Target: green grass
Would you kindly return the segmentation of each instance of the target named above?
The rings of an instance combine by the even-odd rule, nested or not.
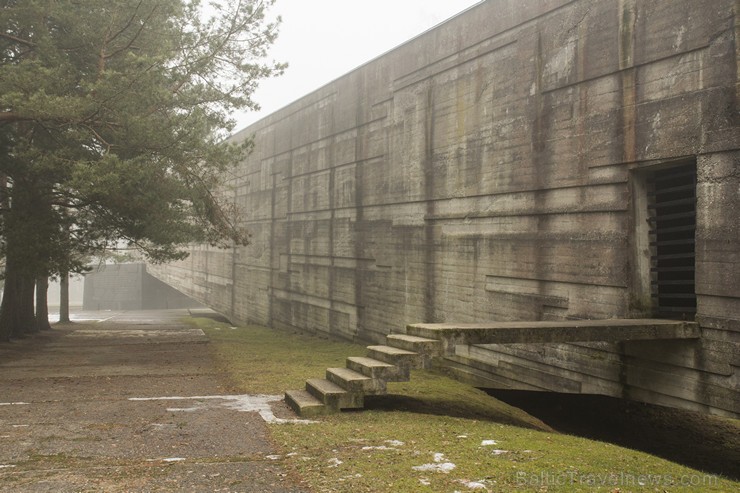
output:
[[[303,388],[306,379],[315,376],[323,376],[327,366],[344,366],[344,359],[353,352],[361,351],[362,347],[355,344],[336,342],[301,334],[278,331],[256,326],[242,327],[232,330],[229,325],[206,318],[187,319],[205,331],[212,341],[211,350],[217,365],[229,375],[231,384],[234,390],[258,394],[282,394],[285,390]]]
[[[271,425],[272,437],[281,449],[283,466],[307,481],[312,492],[351,492],[484,491],[589,492],[668,491],[673,492],[738,491],[740,483],[713,477],[650,455],[608,444],[553,432],[535,418],[476,389],[433,372],[415,371],[410,382],[389,384],[389,395],[367,399],[366,411],[327,415],[312,425]],[[211,340],[212,353],[219,366],[228,372],[234,390],[241,392],[278,394],[290,388],[302,388],[306,379],[323,376],[327,367],[342,366],[347,356],[364,354],[364,348],[358,345],[252,326],[236,329],[204,319],[195,319]],[[426,464],[445,464],[456,464],[448,473],[413,469]],[[473,483],[477,483],[486,489],[472,490]],[[486,440],[494,440],[496,444],[484,445]]]

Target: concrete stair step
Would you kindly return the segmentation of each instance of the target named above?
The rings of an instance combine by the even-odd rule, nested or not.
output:
[[[326,379],[335,384],[350,392],[379,395],[386,393],[386,382],[379,379],[374,379],[348,368],[328,368],[326,374]]]
[[[285,400],[289,407],[298,415],[304,417],[308,417],[315,416],[326,413],[327,409],[325,405],[308,392],[305,390],[290,390],[285,392]]]
[[[398,366],[403,371],[407,371],[411,368],[423,368],[423,357],[418,353],[394,347],[382,345],[376,346],[367,346],[368,357]]]
[[[364,405],[364,396],[362,393],[352,392],[346,390],[331,381],[324,379],[311,379],[306,381],[306,391],[317,399],[330,409],[335,410],[353,408],[362,408]]]
[[[386,382],[404,382],[409,381],[410,375],[407,367],[405,370],[395,365],[371,358],[365,357],[348,357],[346,363],[346,367],[373,379],[382,380]]]
[[[288,390],[285,395],[286,403],[300,416],[313,416],[327,412],[364,407],[364,396],[370,394],[385,394],[387,390],[386,382],[391,381],[409,381],[411,368],[425,368],[432,357],[439,354],[439,341],[411,335],[397,334],[388,336],[389,345],[367,346],[368,357],[347,357],[346,368],[327,368],[325,379],[307,379],[305,390]]]
[[[387,336],[387,345],[405,350],[419,353],[423,355],[424,366],[427,367],[431,366],[431,361],[433,357],[441,356],[442,352],[442,343],[440,340],[404,334],[391,334]]]

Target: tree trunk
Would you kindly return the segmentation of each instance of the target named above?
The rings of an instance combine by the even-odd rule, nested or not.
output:
[[[6,264],[5,281],[2,301],[0,305],[0,336],[3,341],[8,341],[12,337],[23,337],[23,332],[17,330],[18,325],[16,320],[17,310],[14,309],[16,306],[15,298],[17,298],[17,285],[15,273],[10,265]]]
[[[14,337],[22,337],[26,334],[38,332],[34,306],[34,292],[37,278],[40,273],[48,270],[49,256],[47,247],[51,244],[49,213],[52,206],[40,200],[34,192],[33,184],[15,180],[12,189],[12,197],[6,202],[11,206],[3,212],[5,241],[6,271],[6,284],[0,309],[0,333]]]
[[[5,287],[1,304],[0,305],[0,332],[7,341],[10,337],[20,338],[25,337],[25,331],[21,322],[21,301],[22,297],[21,280],[21,274],[17,270],[14,259],[10,255],[6,257],[6,272]]]
[[[0,341],[6,342],[10,340],[13,332],[12,329],[13,325],[6,315],[6,310],[3,309],[6,303],[6,298],[8,291],[12,291],[13,287],[6,261],[5,272],[5,278],[3,282],[3,295],[2,300],[0,303]],[[7,176],[3,174],[0,177],[0,205],[4,211],[9,208],[9,202],[7,186]]]
[[[38,330],[42,331],[51,329],[48,318],[48,305],[47,301],[48,281],[48,277],[44,276],[39,276],[36,280],[36,325]]]
[[[5,324],[0,320],[0,342],[8,342],[11,338],[12,331],[9,325]],[[3,297],[7,285],[5,280],[3,280]],[[0,315],[2,312],[1,307],[0,309]]]
[[[70,323],[69,308],[69,273],[63,273],[60,277],[60,303],[59,312],[60,310],[59,321],[61,323]]]
[[[20,323],[25,333],[30,334],[38,332],[34,307],[35,282],[35,276],[24,274],[21,278],[21,287],[20,291],[21,295],[20,304]]]

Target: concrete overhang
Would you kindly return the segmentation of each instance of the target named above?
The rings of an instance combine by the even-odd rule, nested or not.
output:
[[[613,342],[647,340],[698,339],[702,335],[698,323],[681,321],[656,319],[607,319],[605,320],[581,320],[518,322],[491,322],[483,324],[411,324],[407,326],[407,334],[420,337],[442,340],[446,354],[454,354],[455,345],[494,344],[519,344],[585,342]]]

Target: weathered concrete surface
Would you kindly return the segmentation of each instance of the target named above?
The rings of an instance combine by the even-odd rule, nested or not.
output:
[[[700,342],[553,345],[548,347],[473,346],[458,361],[497,386],[606,394],[734,416],[740,415],[740,289],[737,282],[740,272],[740,172],[738,6],[737,0],[489,0],[310,94],[237,134],[235,140],[255,135],[255,152],[239,167],[227,193],[244,210],[243,223],[253,234],[253,245],[226,252],[197,246],[188,260],[152,271],[160,278],[235,320],[320,332],[377,342],[409,323],[481,323],[489,321],[627,318],[651,316],[651,246],[646,224],[650,193],[648,179],[656,170],[679,162],[696,166],[695,295],[703,337]]]
[[[284,492],[300,490],[268,456],[274,453],[263,417],[257,412],[238,412],[223,399],[141,400],[166,396],[206,396],[226,394],[208,356],[206,338],[200,330],[182,326],[177,319],[185,313],[174,311],[139,314],[106,312],[102,323],[68,325],[39,336],[44,344],[11,343],[0,346],[0,491],[44,492],[101,491],[112,492],[147,491],[207,491]],[[276,407],[277,413],[289,411]]]
[[[106,264],[100,265],[84,275],[83,309],[87,311],[106,310],[142,310],[187,308],[201,306],[197,302],[150,275],[147,271],[147,266],[143,263],[125,263],[123,264]]]
[[[457,345],[501,344],[533,344],[569,342],[616,342],[642,340],[700,339],[700,332],[698,324],[691,322],[643,319],[610,319],[604,320],[517,322],[491,322],[484,324],[409,324],[406,329],[410,335],[440,340],[448,354],[454,354]]]

